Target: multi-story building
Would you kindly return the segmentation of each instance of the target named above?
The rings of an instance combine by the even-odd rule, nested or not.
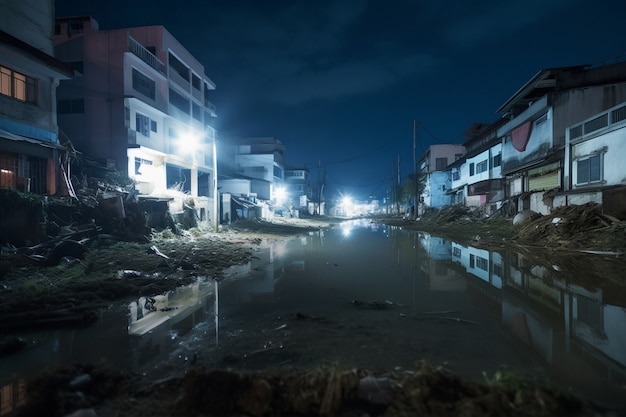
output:
[[[493,213],[504,197],[503,179],[501,173],[501,142],[497,135],[497,128],[507,120],[501,119],[491,124],[474,123],[466,130],[465,135],[468,139],[463,145],[467,151],[463,157],[450,165],[451,177],[451,204],[460,203],[476,207],[484,207],[488,214]]]
[[[205,74],[204,66],[161,25],[106,30],[99,30],[98,22],[89,16],[57,18],[55,29],[55,52],[57,57],[73,67],[81,75],[60,84],[58,95],[59,124],[76,149],[88,159],[98,161],[98,167],[125,173],[134,180],[141,195],[156,195],[173,188],[196,197],[204,197],[209,211],[213,211],[209,200],[217,197],[216,131],[213,126],[215,107],[208,99],[216,84]]]
[[[436,144],[429,147],[419,159],[417,163],[417,173],[425,178],[424,189],[421,194],[418,206],[418,214],[422,214],[424,208],[430,207],[435,208],[442,207],[451,204],[451,198],[448,192],[451,188],[451,174],[448,165],[462,158],[465,153],[465,149],[463,145],[457,144]]]
[[[289,206],[295,209],[309,212],[309,208],[312,198],[312,190],[310,182],[310,173],[308,168],[292,168],[285,170],[285,183]]]
[[[284,197],[284,157],[285,147],[280,141],[272,137],[256,137],[250,138],[233,139],[227,146],[231,147],[230,153],[232,161],[224,161],[225,166],[229,166],[227,174],[233,177],[251,180],[251,191],[258,199],[268,202],[275,201]]]
[[[547,215],[554,206],[554,194],[564,190],[564,185],[572,180],[565,178],[565,165],[571,162],[565,160],[566,146],[566,132],[577,134],[581,121],[587,123],[586,129],[595,131],[606,126],[605,112],[626,101],[626,62],[599,67],[581,66],[542,69],[497,110],[509,121],[498,129],[498,137],[502,138],[502,172],[506,177],[505,191],[508,202],[515,210],[529,209]],[[587,186],[598,185],[597,180],[576,186]],[[580,157],[581,165],[589,159]],[[590,162],[595,163],[593,157]]]
[[[53,37],[54,11],[54,0],[24,0],[19,2],[0,0],[0,188],[51,195],[62,193],[64,181],[60,180],[60,161],[64,161],[64,147],[59,139],[56,112],[56,89],[60,80],[68,80],[73,74],[71,68],[54,58]]]

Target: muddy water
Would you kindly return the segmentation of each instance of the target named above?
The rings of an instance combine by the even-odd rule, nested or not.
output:
[[[326,364],[374,369],[412,368],[422,359],[473,379],[491,378],[499,369],[548,378],[598,403],[619,407],[626,393],[626,285],[623,261],[602,256],[577,253],[547,258],[539,249],[525,253],[487,251],[426,234],[373,224],[366,221],[351,221],[331,229],[317,231],[276,244],[261,251],[257,259],[229,270],[226,278],[217,284],[209,278],[167,294],[114,306],[102,312],[100,321],[89,329],[22,334],[29,344],[21,353],[0,359],[1,383],[18,391],[20,377],[72,362],[96,362],[131,369],[156,378],[194,366],[260,369],[275,367],[306,367]]]

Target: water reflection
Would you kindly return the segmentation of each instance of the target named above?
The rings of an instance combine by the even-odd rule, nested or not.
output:
[[[512,370],[548,376],[596,401],[620,405],[626,389],[626,284],[620,285],[623,262],[582,254],[557,259],[554,255],[486,250],[430,235],[360,220],[342,223],[340,227],[312,231],[306,235],[280,241],[260,249],[252,261],[228,269],[222,282],[205,279],[166,294],[144,297],[103,312],[100,321],[90,328],[23,335],[30,343],[22,353],[1,359],[3,398],[20,399],[20,381],[32,371],[75,362],[100,362],[149,374],[179,372],[191,363],[210,367],[261,368],[287,366],[314,366],[324,363],[339,363],[344,366],[377,368],[412,367],[420,358],[449,368],[462,375],[477,378],[505,366]]]
[[[576,270],[551,263],[549,259],[512,252],[501,253],[465,245],[420,233],[420,243],[427,251],[431,289],[441,291],[464,291],[466,282],[467,289],[499,307],[499,312],[503,327],[523,347],[541,358],[556,377],[576,385],[603,397],[607,390],[612,392],[605,397],[618,398],[626,392],[626,291],[610,283],[619,279],[621,267],[609,268],[615,276],[604,276],[605,284],[598,286],[588,283],[592,268],[598,267],[598,263],[613,261],[587,257],[589,268]],[[457,264],[463,272],[473,278],[464,281],[459,279],[448,265],[447,260]]]

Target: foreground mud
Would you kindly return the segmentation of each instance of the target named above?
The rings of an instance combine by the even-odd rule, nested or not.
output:
[[[23,411],[25,415],[70,416],[74,417],[130,415],[171,416],[435,416],[592,416],[609,415],[596,407],[545,385],[523,380],[511,375],[498,374],[482,383],[463,380],[446,370],[421,363],[413,370],[395,370],[391,372],[379,372],[363,369],[344,370],[336,367],[329,367],[310,370],[271,370],[253,373],[242,373],[229,370],[215,370],[193,369],[183,375],[149,383],[137,376],[99,368],[75,368],[40,377],[29,385],[29,401]]]

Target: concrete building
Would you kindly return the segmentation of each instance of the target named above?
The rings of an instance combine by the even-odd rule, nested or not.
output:
[[[622,219],[626,218],[626,170],[623,159],[626,154],[626,101],[567,128],[566,133],[564,175],[564,192],[554,194],[553,206],[562,206],[570,204],[583,204],[589,202],[595,202],[603,205],[603,211]]]
[[[219,181],[220,191],[243,197],[253,197],[256,203],[264,205],[262,218],[271,218],[275,210],[286,203],[284,186],[285,174],[285,147],[279,140],[272,137],[256,137],[252,138],[234,138],[227,142],[222,143],[224,151],[220,160],[222,177]],[[242,181],[231,181],[232,178],[249,181],[249,196],[241,194]]]
[[[64,161],[65,148],[59,138],[56,110],[56,88],[60,81],[70,79],[73,74],[71,68],[54,58],[53,38],[54,12],[54,0],[24,0],[19,2],[0,0],[0,188],[51,195],[63,193],[60,164]]]
[[[451,173],[451,204],[462,204],[475,207],[483,207],[488,215],[495,212],[504,198],[503,178],[501,172],[501,142],[497,135],[497,128],[507,120],[501,119],[491,124],[475,123],[466,130],[465,135],[468,139],[463,145],[468,152],[462,158],[449,165]]]
[[[451,188],[451,174],[448,165],[462,158],[465,153],[465,149],[463,145],[457,144],[437,144],[430,146],[417,162],[417,167],[418,175],[423,175],[425,178],[424,189],[420,197],[420,201],[418,205],[418,214],[422,214],[425,208],[438,208],[451,204],[451,197],[448,192]]]
[[[310,171],[306,168],[292,168],[285,170],[285,183],[287,194],[288,205],[296,210],[312,214],[311,207],[310,207],[312,199],[312,190],[310,182]]]
[[[626,61],[601,67],[579,66],[544,69],[540,71],[523,86],[508,100],[497,111],[510,121],[498,129],[498,135],[502,140],[502,172],[506,177],[505,187],[507,203],[516,211],[529,209],[547,215],[554,206],[552,193],[564,191],[564,184],[571,183],[571,178],[565,178],[565,167],[566,131],[586,119],[590,128],[601,127],[604,117],[601,113],[620,105],[626,101]],[[566,174],[571,176],[571,168]]]
[[[161,195],[172,188],[201,198],[199,203],[212,213],[216,205],[216,132],[213,126],[215,107],[209,100],[215,84],[205,73],[204,66],[161,25],[106,30],[100,30],[96,20],[88,16],[57,18],[54,39],[56,56],[81,74],[74,79],[62,82],[58,91],[59,124],[79,152],[85,157],[84,170],[89,168],[88,161],[96,161],[91,167],[128,174],[136,183],[136,187],[142,195]]]

